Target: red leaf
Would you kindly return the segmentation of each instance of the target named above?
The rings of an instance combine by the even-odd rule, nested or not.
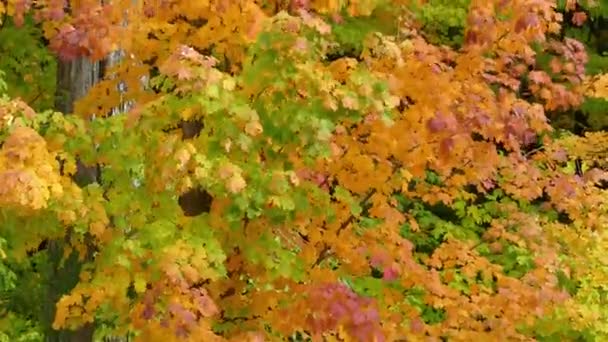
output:
[[[582,26],[585,22],[587,18],[587,14],[585,12],[579,11],[574,13],[572,19],[572,23],[577,26]]]

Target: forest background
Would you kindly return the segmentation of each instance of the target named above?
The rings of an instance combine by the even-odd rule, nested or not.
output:
[[[403,341],[608,341],[608,176],[608,101],[608,4],[603,0],[295,0],[291,1],[215,0],[2,0],[0,12],[0,341]]]

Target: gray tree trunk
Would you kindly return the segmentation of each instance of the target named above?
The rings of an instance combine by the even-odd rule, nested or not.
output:
[[[86,325],[74,331],[65,330],[55,331],[51,327],[56,311],[56,304],[61,297],[68,292],[78,283],[80,271],[82,264],[74,254],[62,264],[63,249],[65,241],[55,240],[57,241],[49,241],[48,250],[50,268],[48,276],[49,283],[46,303],[43,304],[46,318],[47,331],[46,342],[92,342],[95,328],[93,324]],[[100,63],[95,63],[85,58],[80,58],[69,62],[58,60],[55,101],[55,109],[67,115],[73,113],[74,102],[84,96],[94,84],[98,82],[100,77]],[[97,166],[88,167],[78,161],[78,169],[75,178],[81,186],[94,182],[99,178]]]
[[[67,62],[59,60],[58,59],[55,101],[55,109],[65,114],[69,114],[73,113],[74,107],[74,102],[86,95],[90,88],[100,80],[100,63],[91,61],[82,57],[73,61]],[[97,165],[86,166],[77,159],[77,171],[73,178],[81,187],[94,182],[99,178],[99,171]]]
[[[59,60],[57,70],[57,83],[55,103],[56,109],[64,113],[68,114],[73,112],[73,105],[75,101],[86,95],[90,88],[100,80],[100,63],[91,61],[85,58],[79,58],[73,61],[67,62]]]

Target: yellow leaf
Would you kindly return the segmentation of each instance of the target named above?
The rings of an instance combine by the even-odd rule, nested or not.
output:
[[[208,175],[208,174],[207,170],[201,167],[196,167],[194,171],[195,178],[200,180],[202,179],[205,179]]]
[[[189,160],[190,160],[191,156],[190,152],[185,148],[182,148],[177,151],[175,155],[176,160],[179,162],[178,166],[179,168],[183,168]]]
[[[73,223],[76,219],[76,213],[72,210],[65,210],[57,213],[57,217],[62,223],[67,224]]]
[[[409,183],[413,177],[413,176],[409,171],[405,169],[401,169],[400,171],[401,175],[405,181],[405,182]],[[406,186],[408,185],[403,185]]]
[[[194,283],[200,280],[200,275],[198,271],[193,267],[190,265],[185,265],[181,268],[182,273],[189,282]]]
[[[605,73],[598,76],[589,79],[585,82],[586,88],[586,95],[591,97],[602,98],[608,99],[608,73]]]
[[[139,294],[143,294],[146,290],[147,283],[145,279],[140,275],[136,275],[134,281],[134,287],[135,291]]]
[[[98,238],[100,238],[103,234],[105,231],[105,224],[104,224],[101,222],[94,222],[90,224],[89,229],[90,233],[94,236]]]
[[[181,114],[182,119],[187,120],[188,120],[193,116],[193,112],[192,108],[186,108]]]
[[[64,327],[68,315],[67,308],[64,306],[59,306],[58,304],[57,308],[54,321],[52,325],[53,329],[58,330]]]
[[[233,193],[237,193],[241,191],[246,187],[246,183],[242,176],[239,174],[235,174],[231,177],[230,177],[226,185],[227,189],[231,192]]]
[[[259,121],[251,121],[245,125],[245,132],[250,135],[252,136],[256,136],[263,132],[263,128]]]
[[[235,80],[230,78],[224,80],[222,85],[224,90],[230,91],[234,90],[236,85]]]
[[[288,171],[287,174],[291,183],[295,186],[297,186],[300,184],[300,180],[298,176],[295,172],[291,171]]]
[[[218,170],[218,174],[221,180],[222,179],[229,179],[235,172],[239,172],[240,170],[233,165],[228,163],[228,164],[221,165]]]

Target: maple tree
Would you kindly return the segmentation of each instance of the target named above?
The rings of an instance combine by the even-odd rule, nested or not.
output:
[[[588,101],[607,99],[605,73],[588,71],[588,46],[562,32],[565,12],[578,27],[596,7],[588,1],[560,3],[546,0],[396,1],[365,0],[224,1],[101,1],[9,0],[0,4],[0,12],[13,33],[25,28],[32,38],[26,46],[44,61],[51,52],[64,62],[81,58],[100,60],[119,50],[121,61],[106,68],[104,78],[74,104],[74,113],[60,113],[24,94],[32,88],[51,90],[51,62],[21,70],[29,76],[16,92],[8,92],[19,77],[2,74],[0,106],[0,247],[1,339],[41,341],[46,334],[94,325],[96,337],[131,335],[142,341],[347,340],[365,341],[434,340],[601,340],[608,337],[607,270],[603,249],[608,248],[605,131],[576,135],[551,126],[554,116],[576,110]],[[80,164],[97,165],[100,177],[87,185],[75,178]],[[56,286],[62,297],[49,301],[49,284],[57,284],[57,267],[66,270]],[[124,102],[132,105],[124,114],[114,112]],[[573,166],[575,159],[584,164],[584,173]]]

